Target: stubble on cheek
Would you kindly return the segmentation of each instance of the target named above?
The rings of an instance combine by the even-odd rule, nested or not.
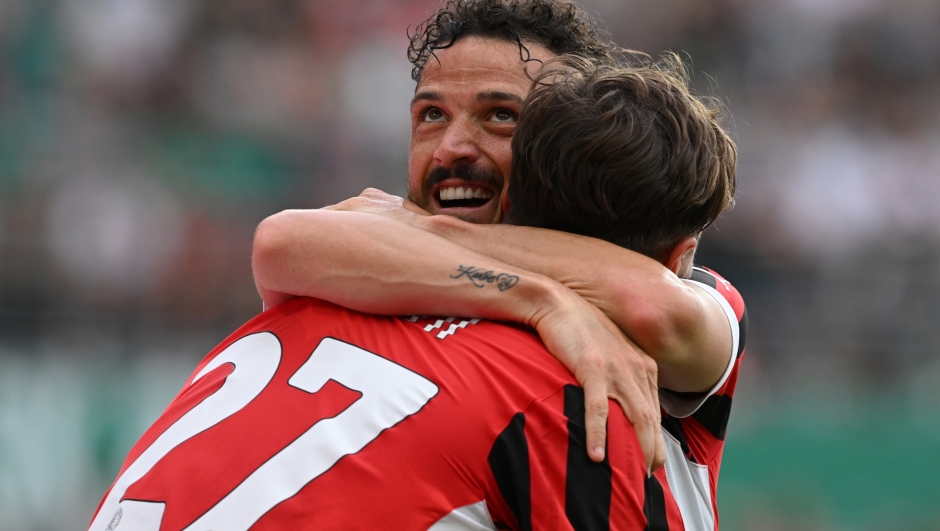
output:
[[[433,206],[430,195],[424,193],[424,186],[416,186],[409,180],[407,199],[411,202],[429,212],[432,206]]]

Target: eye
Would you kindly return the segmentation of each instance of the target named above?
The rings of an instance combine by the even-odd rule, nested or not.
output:
[[[444,113],[439,108],[431,107],[423,112],[422,121],[429,122],[441,122],[446,121],[446,117]]]
[[[516,122],[516,113],[513,112],[507,109],[496,109],[496,112],[493,113],[493,122]]]
[[[518,117],[515,112],[511,111],[508,109],[496,109],[490,119],[496,122],[515,122]]]
[[[492,116],[492,120],[496,122],[515,122],[517,118],[517,114],[510,110],[501,108],[494,111]]]

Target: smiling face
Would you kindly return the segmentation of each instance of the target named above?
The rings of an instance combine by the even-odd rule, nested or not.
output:
[[[524,99],[532,83],[525,74],[518,44],[488,38],[466,37],[448,48],[435,51],[437,60],[431,57],[424,70],[411,105],[412,129],[409,163],[409,200],[433,214],[449,214],[473,223],[495,223],[501,219],[500,196],[505,193],[510,171],[512,134]],[[541,46],[526,44],[532,59],[547,61],[553,54]]]

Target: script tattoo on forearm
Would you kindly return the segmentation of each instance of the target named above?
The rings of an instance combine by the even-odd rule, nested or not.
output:
[[[495,284],[500,291],[505,291],[516,285],[520,280],[518,276],[505,273],[496,274],[493,270],[485,270],[472,266],[459,265],[457,275],[451,275],[451,278],[457,279],[465,277],[478,288],[482,288],[487,284]]]

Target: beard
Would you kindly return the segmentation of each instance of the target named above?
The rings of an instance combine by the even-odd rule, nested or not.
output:
[[[497,199],[503,188],[502,176],[497,170],[466,164],[461,164],[451,168],[435,167],[421,185],[417,187],[409,186],[408,199],[417,205],[427,210],[434,204],[433,195],[435,187],[440,183],[451,178],[459,179],[469,183],[483,186],[493,191]]]

